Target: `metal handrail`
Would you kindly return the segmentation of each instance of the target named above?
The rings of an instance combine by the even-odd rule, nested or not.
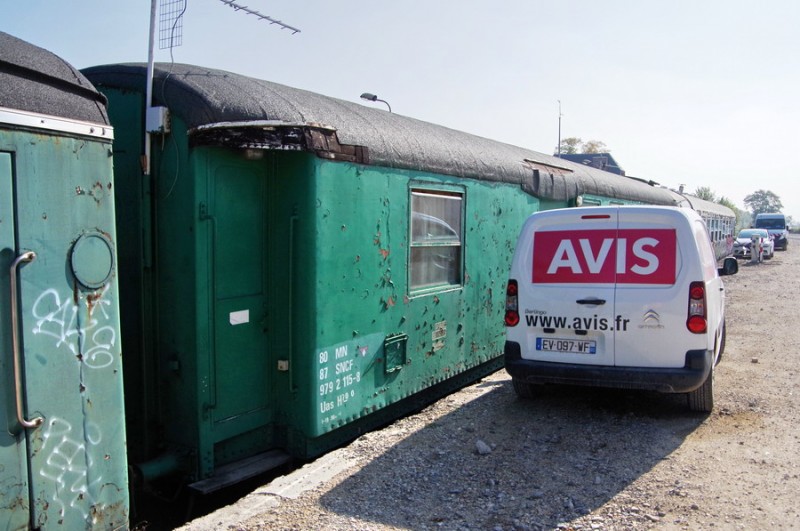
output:
[[[21,263],[29,263],[36,259],[36,253],[32,251],[27,251],[16,258],[10,266],[11,306],[10,307],[12,326],[12,342],[14,375],[15,381],[16,411],[17,419],[21,426],[27,429],[35,428],[41,425],[44,420],[42,417],[36,417],[30,420],[26,420],[23,412],[22,377],[18,330],[17,285],[17,272],[18,268]]]

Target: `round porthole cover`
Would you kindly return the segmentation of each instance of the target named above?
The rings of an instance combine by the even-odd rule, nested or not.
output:
[[[80,284],[90,289],[97,289],[103,287],[108,281],[112,275],[115,267],[113,245],[105,235],[97,232],[81,235],[73,245],[70,260],[73,274]]]

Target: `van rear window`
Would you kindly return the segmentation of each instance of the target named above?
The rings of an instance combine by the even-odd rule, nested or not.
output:
[[[584,231],[539,231],[534,233],[532,283],[607,283],[672,285],[675,281],[676,271],[677,239],[675,229],[605,229]]]

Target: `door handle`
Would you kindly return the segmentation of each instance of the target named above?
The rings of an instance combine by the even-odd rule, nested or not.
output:
[[[23,400],[21,366],[21,355],[19,345],[18,328],[17,295],[17,272],[20,264],[26,264],[32,262],[36,257],[36,253],[32,251],[28,251],[18,256],[12,263],[10,267],[10,274],[11,302],[10,307],[12,330],[11,329],[12,338],[13,362],[15,385],[16,409],[17,419],[21,426],[28,429],[35,428],[41,425],[44,420],[42,417],[37,417],[30,420],[25,419],[22,404]]]
[[[580,299],[576,301],[578,304],[587,305],[602,305],[606,303],[606,300],[602,299]]]

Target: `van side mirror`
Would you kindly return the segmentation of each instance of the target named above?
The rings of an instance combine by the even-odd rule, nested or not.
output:
[[[736,258],[730,257],[726,257],[723,262],[722,267],[718,268],[718,275],[723,276],[732,275],[738,273],[738,262]]]

